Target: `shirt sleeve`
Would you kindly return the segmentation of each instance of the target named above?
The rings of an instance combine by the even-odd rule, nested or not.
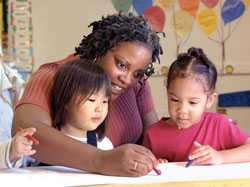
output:
[[[142,85],[138,84],[139,85],[135,87],[135,90],[136,98],[139,110],[142,116],[151,111],[154,109],[153,97],[152,96],[150,86],[148,81],[144,81],[146,82]]]
[[[15,108],[16,108],[23,104],[33,104],[38,106],[45,110],[45,111],[49,112],[49,96],[51,87],[53,83],[53,78],[55,73],[57,69],[57,65],[55,64],[45,64],[40,67],[37,72],[34,73],[29,80],[26,86],[22,97],[18,104],[17,104]]]
[[[240,146],[240,145],[244,144],[249,136],[249,135],[240,129],[236,123],[234,123],[229,119],[225,116],[223,116],[222,119],[222,124],[224,124],[220,127],[224,128],[222,130],[223,134],[220,136],[224,139],[223,143],[225,147],[225,149],[228,149]]]
[[[7,146],[6,155],[5,159],[7,164],[7,167],[10,168],[17,168],[21,167],[23,161],[23,157],[21,157],[17,160],[12,162],[9,160],[10,156],[10,153],[11,141],[10,141]]]
[[[8,142],[1,143],[0,146],[0,169],[7,168],[8,168],[6,161],[6,156],[9,144],[10,144],[10,141],[6,141]]]

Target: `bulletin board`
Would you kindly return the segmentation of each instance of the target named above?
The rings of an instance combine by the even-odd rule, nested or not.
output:
[[[8,33],[9,39],[9,50],[10,56],[12,56],[16,64],[16,67],[21,71],[32,72],[33,70],[34,65],[33,54],[33,47],[32,42],[33,44],[32,36],[33,32],[32,21],[32,9],[31,0],[9,0],[8,4],[8,8],[9,18],[8,16],[9,29]]]
[[[165,45],[166,39],[162,38],[164,50],[170,60],[168,62],[164,62],[157,66],[156,75],[166,74],[172,59],[175,59],[176,55],[187,50],[191,46],[199,47],[203,48],[205,52],[208,56],[216,65],[220,75],[250,75],[250,45],[248,39],[250,28],[250,12],[249,10],[250,0],[166,0],[111,0],[112,4],[116,11],[131,12],[145,16],[151,24],[153,29],[159,33],[164,32],[169,43],[170,40],[171,46]]]
[[[1,39],[1,48],[0,53],[3,58],[3,62],[9,63],[11,67],[17,69],[20,73],[29,74],[33,71],[34,66],[33,49],[33,38],[32,15],[32,11],[31,0],[2,0],[0,3],[1,9],[0,13],[1,17],[1,21],[0,24],[2,32]]]

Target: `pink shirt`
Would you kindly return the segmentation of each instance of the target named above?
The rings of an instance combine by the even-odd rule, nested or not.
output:
[[[110,104],[110,109],[108,115],[108,121],[106,135],[112,142],[114,146],[117,146],[126,143],[135,143],[139,139],[142,134],[143,130],[142,116],[143,116],[150,112],[154,109],[153,102],[148,82],[146,81],[145,85],[141,85],[138,83],[135,87],[130,89],[118,97],[115,101]],[[16,108],[23,104],[32,104],[40,107],[49,113],[50,109],[49,93],[53,82],[53,78],[58,69],[61,65],[70,61],[79,58],[75,56],[71,55],[66,58],[60,61],[46,64],[42,65],[32,76],[27,84],[23,95],[20,101],[17,105]]]
[[[205,113],[199,123],[195,124],[191,127],[186,129],[178,129],[177,126],[171,125],[166,122],[166,118],[161,119],[160,121],[156,123],[147,130],[144,137],[143,144],[150,149],[154,153],[157,158],[164,158],[171,162],[186,161],[190,153],[193,148],[193,142],[196,141],[203,145],[209,145],[217,150],[223,150],[233,148],[241,145],[245,143],[248,137],[248,135],[239,129],[238,126],[231,122],[226,116],[215,113]]]

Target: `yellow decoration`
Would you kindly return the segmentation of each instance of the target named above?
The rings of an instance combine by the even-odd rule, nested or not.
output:
[[[217,26],[217,16],[214,10],[210,9],[204,9],[200,11],[197,17],[197,21],[201,29],[204,33],[208,35],[215,31],[215,30]]]
[[[170,9],[174,4],[176,0],[155,0],[155,5],[163,9],[164,10]]]
[[[162,66],[160,70],[162,76],[167,76],[168,74],[168,67],[166,66]]]
[[[243,0],[243,4],[244,3],[246,7],[250,5],[250,0]]]
[[[226,73],[228,74],[232,74],[234,70],[233,66],[231,65],[227,65],[225,68]]]
[[[171,24],[175,33],[176,33],[178,37],[182,38],[187,34],[191,32],[193,23],[193,18],[189,13],[189,12],[183,10],[179,10],[179,11],[174,12],[171,20],[172,22],[172,24]]]

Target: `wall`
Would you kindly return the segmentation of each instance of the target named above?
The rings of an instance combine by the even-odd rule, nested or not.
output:
[[[36,64],[36,67],[44,63],[63,58],[69,54],[74,52],[74,49],[78,44],[83,35],[89,33],[88,24],[104,15],[114,13],[115,11],[110,0],[90,0],[92,1],[84,0],[45,0],[41,1],[37,0],[33,0],[32,3],[33,12],[34,40],[34,52]],[[247,37],[250,32],[250,26],[248,18],[250,17],[250,10],[248,10],[241,21],[237,28],[228,41],[226,45],[226,57],[228,62],[233,64],[241,71],[246,69],[250,71],[250,65],[249,61],[250,57],[250,44]],[[220,67],[221,55],[220,46],[207,39],[205,35],[199,31],[198,25],[194,25],[193,31],[194,33],[180,51],[184,51],[190,46],[200,46],[208,53],[210,58]],[[217,90],[220,93],[233,91],[246,90],[250,90],[250,76],[226,76],[219,79]],[[160,117],[167,115],[167,108],[164,84],[164,77],[151,77],[150,81],[157,111]],[[176,43],[171,28],[166,25],[165,30],[167,37],[161,40],[164,50],[164,54],[161,59],[161,64],[169,65],[176,55]],[[247,117],[250,113],[250,108],[236,108],[228,110],[229,116],[237,120],[240,126],[250,132],[250,126]],[[168,20],[170,15],[166,14]],[[237,67],[237,64],[241,64],[242,65]],[[215,107],[211,110],[215,111]]]

